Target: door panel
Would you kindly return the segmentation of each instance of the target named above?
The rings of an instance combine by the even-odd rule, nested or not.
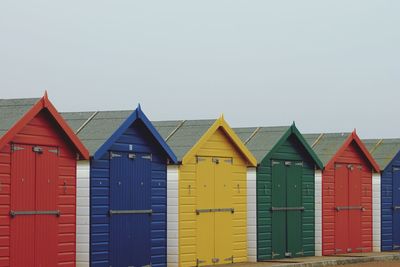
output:
[[[135,178],[133,182],[134,194],[133,198],[136,210],[151,210],[151,161],[148,157],[148,155],[138,154],[136,159]],[[135,259],[134,266],[143,266],[150,265],[151,261],[151,214],[137,214],[133,216],[133,222],[135,233],[134,245],[135,251]]]
[[[392,180],[393,186],[393,237],[393,246],[396,250],[400,248],[400,166],[395,166],[397,167],[393,167],[393,182]]]
[[[348,196],[349,200],[349,206],[355,208],[348,211],[349,215],[349,247],[351,250],[351,252],[362,252],[361,227],[361,210],[356,207],[361,207],[361,176],[362,172],[359,166],[354,165],[349,168],[349,192]]]
[[[337,254],[346,253],[349,246],[349,229],[348,225],[349,221],[349,211],[345,209],[346,210],[335,211],[335,249]],[[335,176],[334,180],[335,186],[335,207],[347,207],[349,202],[348,201],[348,196],[349,194],[348,189],[348,184],[349,176],[348,169],[346,164],[336,164],[335,169]]]
[[[132,212],[142,211],[151,209],[151,160],[147,155],[116,152],[112,152],[113,156],[110,161],[110,185],[111,189],[110,196],[110,209],[113,213],[110,219],[110,256],[111,266],[117,267],[136,266],[142,266],[149,265],[151,260],[151,240],[150,236],[151,222],[151,214],[147,213],[143,214],[137,214]],[[122,214],[117,214],[122,211],[128,211],[128,213]]]
[[[32,146],[26,145],[16,145],[18,150],[13,151],[11,155],[11,211],[35,211],[35,154],[32,150]],[[10,250],[10,263],[11,267],[27,266],[31,266],[34,261],[35,257],[35,216],[16,216],[10,219]]]
[[[218,264],[232,263],[233,259],[233,228],[233,213],[229,211],[215,212],[215,258],[219,259]],[[219,159],[219,163],[215,164],[215,176],[214,180],[215,188],[215,208],[226,209],[233,208],[232,197],[232,162],[228,159]]]
[[[198,263],[199,266],[208,265],[212,265],[212,258],[214,258],[215,248],[215,216],[214,212],[197,213],[197,244],[196,248]],[[197,192],[197,209],[199,210],[215,208],[215,197],[214,178],[215,174],[214,165],[212,162],[212,158],[208,157],[199,157],[196,168],[197,178],[196,176],[197,184],[196,188]]]
[[[303,251],[302,244],[302,213],[301,209],[296,211],[287,211],[287,252],[291,253],[291,257],[301,256]],[[293,163],[286,168],[287,172],[287,207],[302,207],[302,187],[301,183],[302,179],[302,166],[298,163]]]
[[[280,258],[284,258],[285,256],[287,240],[286,229],[287,229],[286,220],[286,211],[272,211],[272,258],[275,259]],[[286,182],[286,169],[283,161],[277,161],[273,160],[272,163],[272,208],[278,208],[287,207],[287,203],[286,201],[287,197]]]
[[[110,210],[134,210],[133,191],[133,183],[136,161],[128,158],[126,153],[122,153],[112,152],[112,157],[110,161]],[[124,215],[112,215],[110,218],[110,265],[114,267],[121,266],[128,266],[134,262],[134,251],[132,247],[134,233],[132,215],[126,214]]]
[[[57,211],[57,194],[58,172],[58,151],[56,147],[47,147],[41,146],[42,152],[36,153],[36,211]],[[59,217],[52,215],[35,215],[35,258],[36,266],[38,267],[57,266],[57,261],[58,225]]]

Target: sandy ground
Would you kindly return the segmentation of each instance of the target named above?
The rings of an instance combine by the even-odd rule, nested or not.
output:
[[[400,267],[400,261],[392,261],[388,262],[379,262],[361,263],[357,264],[343,265],[339,265],[337,266],[352,267]]]

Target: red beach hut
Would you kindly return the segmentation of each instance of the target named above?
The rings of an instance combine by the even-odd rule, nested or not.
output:
[[[46,94],[40,99],[0,99],[0,241],[0,266],[20,267],[25,266],[75,266],[76,200],[76,159],[88,159],[88,152],[51,103]]]

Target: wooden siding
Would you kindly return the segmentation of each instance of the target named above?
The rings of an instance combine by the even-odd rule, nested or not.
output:
[[[393,250],[393,196],[394,189],[393,186],[393,167],[400,167],[400,153],[398,153],[389,165],[385,169],[381,174],[381,247],[382,251],[389,251]]]
[[[221,129],[218,129],[196,153],[200,156],[233,157],[233,177],[232,181],[233,195],[233,207],[235,210],[233,222],[233,250],[234,262],[243,262],[247,261],[247,170],[247,164],[240,153]],[[196,213],[194,212],[196,208],[196,159],[194,156],[188,163],[179,167],[179,257],[180,267],[196,266]]]
[[[380,252],[381,250],[381,174],[379,173],[373,173],[372,182],[372,196],[373,222],[373,252]]]
[[[302,185],[303,191],[302,199],[305,210],[302,214],[302,231],[304,256],[313,256],[315,253],[315,221],[314,174],[315,167],[313,162],[298,141],[292,135],[285,143],[281,145],[277,151],[268,159],[263,160],[257,170],[257,209],[258,211],[257,228],[258,239],[257,244],[257,250],[258,260],[268,260],[272,259],[272,215],[270,210],[272,201],[272,174],[271,159],[280,160],[284,160],[303,161]],[[263,193],[266,189],[267,194]]]
[[[83,161],[78,161],[77,168],[77,242],[76,261],[77,267],[89,267],[89,242],[90,220],[90,205],[89,201],[90,187],[90,164],[88,160]]]
[[[371,167],[363,157],[361,152],[356,144],[353,141],[345,150],[343,153],[336,158],[336,162],[340,163],[357,164],[362,165],[362,169],[361,186],[362,190],[361,205],[366,208],[366,211],[362,212],[361,224],[362,240],[362,245],[365,249],[364,252],[372,252],[372,171]],[[335,186],[334,175],[334,163],[332,168],[325,169],[323,173],[323,215],[322,219],[323,229],[322,227],[323,234],[322,238],[323,244],[323,255],[330,255],[335,254],[335,194],[334,190]]]
[[[60,151],[59,157],[58,188],[57,206],[61,213],[59,221],[58,230],[57,262],[58,266],[75,266],[76,207],[75,197],[76,191],[76,156],[70,149],[70,144],[65,142],[64,137],[61,131],[46,111],[42,111],[23,128],[12,140],[13,143],[53,146],[59,147]],[[10,201],[11,147],[9,143],[0,150],[0,180],[2,189],[0,193],[0,266],[9,266],[10,247],[10,218],[9,214],[10,210]],[[66,183],[66,189],[64,192],[64,180]]]
[[[167,168],[167,230],[167,265],[171,267],[178,267],[179,263],[179,259],[178,257],[179,253],[179,249],[178,220],[178,165],[169,165]]]
[[[166,203],[167,191],[166,185],[167,181],[167,169],[166,165],[167,159],[165,154],[161,149],[156,141],[149,138],[150,134],[141,121],[136,121],[109,149],[113,151],[147,153],[152,153],[152,190],[151,203],[153,212],[151,230],[151,258],[152,266],[166,266],[167,258],[166,254],[167,250],[167,217],[166,213],[167,209]],[[90,173],[91,181],[91,230],[90,234],[91,240],[90,256],[91,266],[95,267],[100,266],[110,266],[110,235],[109,237],[110,223],[108,213],[110,208],[109,207],[110,185],[109,180],[110,175],[109,160],[109,156],[107,152],[101,160],[92,160]]]
[[[315,256],[322,256],[322,171],[320,170],[316,170],[315,173]]]
[[[249,167],[247,173],[247,189],[248,187],[247,194],[247,220],[248,226],[247,224],[248,246],[248,262],[257,262],[257,190],[256,188],[257,184],[256,180],[257,176],[255,167]]]

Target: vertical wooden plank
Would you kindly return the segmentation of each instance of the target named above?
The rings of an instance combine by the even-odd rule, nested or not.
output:
[[[32,147],[28,145],[19,145],[14,148],[18,149],[12,153],[11,157],[11,211],[34,211],[36,207],[35,202],[36,195],[35,188],[35,155],[32,151]],[[22,216],[24,215],[16,216],[10,219],[11,228],[10,233],[11,238],[10,245],[10,266],[14,267],[21,266],[31,266],[35,261],[35,216],[30,215]]]
[[[40,146],[43,152],[40,153],[36,153],[36,181],[35,190],[36,194],[35,199],[35,210],[40,211],[53,211],[57,210],[57,190],[59,166],[57,147],[52,147]],[[56,266],[58,259],[57,260],[58,238],[58,226],[60,219],[60,217],[53,215],[35,215],[35,243],[35,266]],[[61,216],[65,216],[63,213]]]

